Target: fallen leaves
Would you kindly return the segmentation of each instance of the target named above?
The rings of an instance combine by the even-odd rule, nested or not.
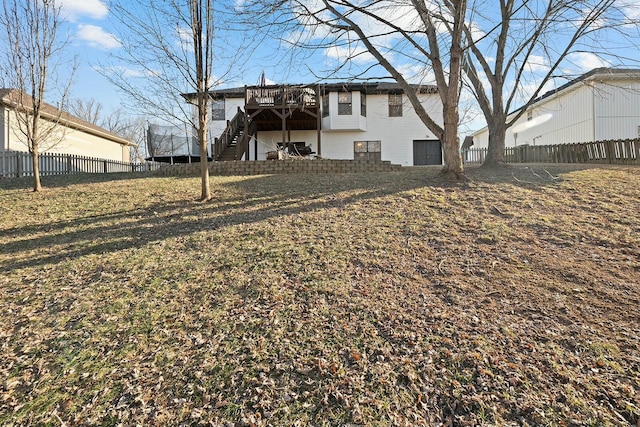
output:
[[[0,197],[12,197],[0,227],[0,301],[3,307],[0,332],[0,422],[4,425],[341,425],[509,425],[620,425],[637,423],[640,412],[639,305],[640,181],[636,169],[614,168],[570,171],[555,168],[547,174],[513,168],[488,180],[480,169],[469,173],[477,182],[468,186],[442,183],[425,168],[385,174],[213,178],[217,196],[207,204],[188,199],[197,180],[156,178],[93,182],[86,177],[46,189],[46,203],[19,187],[0,191]]]

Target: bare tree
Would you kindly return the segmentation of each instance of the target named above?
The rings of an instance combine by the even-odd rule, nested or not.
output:
[[[214,43],[214,17],[213,0],[192,0],[181,2],[166,0],[149,0],[141,3],[118,1],[111,3],[113,15],[123,28],[121,40],[125,54],[117,57],[119,61],[125,60],[129,67],[104,67],[104,74],[134,101],[130,107],[146,114],[153,110],[154,115],[160,114],[181,127],[187,122],[196,132],[200,150],[201,200],[211,199],[211,193],[208,166],[208,129],[210,117],[210,90],[226,74],[213,78]],[[185,93],[192,93],[195,105],[195,115],[191,105],[183,106],[184,100],[180,95]],[[125,37],[125,32],[131,36]]]
[[[309,50],[340,49],[344,54],[342,64],[335,70],[343,73],[367,53],[396,81],[406,94],[412,106],[426,127],[436,135],[442,143],[445,166],[444,173],[456,178],[463,178],[464,168],[460,154],[458,129],[460,116],[458,108],[460,94],[462,71],[464,24],[467,6],[467,0],[432,2],[424,0],[393,1],[389,0],[369,0],[354,2],[347,0],[320,0],[313,2],[302,0],[281,0],[277,2],[259,0],[245,3],[241,12],[262,26],[268,23],[268,31],[279,30],[284,32],[282,39],[298,47]],[[413,81],[415,74],[428,75],[435,81],[442,104],[443,124],[437,123],[421,103]],[[362,72],[357,71],[350,77],[357,78],[371,70],[371,66]],[[424,77],[419,83],[425,84]]]
[[[140,162],[144,161],[143,155],[146,139],[146,127],[147,121],[142,115],[136,115],[126,114],[123,108],[119,108],[109,113],[105,113],[103,105],[98,101],[92,98],[85,100],[78,98],[70,100],[68,107],[69,112],[79,118],[93,124],[101,127],[135,144],[132,148],[131,157],[136,159]]]
[[[138,162],[143,163],[145,160],[144,152],[145,152],[147,121],[143,116],[131,116],[123,117],[122,109],[118,109],[106,117],[104,127],[110,131],[135,144],[131,149],[131,158],[137,159]]]
[[[68,104],[68,111],[72,114],[81,119],[98,126],[104,127],[103,106],[100,102],[92,98],[88,99],[74,98]]]
[[[5,75],[6,82],[15,89],[12,95],[16,114],[18,131],[23,135],[32,158],[34,177],[33,191],[41,191],[38,154],[44,149],[51,148],[64,137],[64,127],[58,125],[71,82],[70,77],[66,84],[57,85],[61,91],[57,109],[51,107],[44,101],[51,75],[59,65],[55,60],[66,45],[67,39],[60,38],[58,33],[62,22],[60,3],[55,0],[24,1],[16,0],[2,0],[3,14],[0,18],[0,23],[6,35],[6,43],[4,47]]]
[[[606,31],[615,31],[628,23],[623,11],[615,0],[556,0],[540,2],[531,0],[498,0],[498,12],[488,11],[484,0],[477,0],[469,9],[467,24],[464,28],[468,49],[465,54],[464,69],[471,89],[487,122],[489,134],[489,149],[484,164],[488,166],[496,166],[504,163],[505,131],[519,119],[542,92],[545,87],[570,61],[572,53],[585,52],[605,54],[606,50],[598,36]],[[521,106],[515,113],[509,116],[516,102]]]

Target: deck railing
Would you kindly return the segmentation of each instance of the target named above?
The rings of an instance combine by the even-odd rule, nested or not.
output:
[[[317,86],[312,86],[286,85],[284,86],[254,86],[245,88],[245,104],[250,107],[253,106],[263,106],[267,107],[282,106],[290,106],[319,107],[319,95]]]
[[[38,161],[40,176],[59,175],[81,173],[106,173],[151,171],[159,169],[160,164],[156,162],[135,163],[75,155],[54,153],[40,153]],[[32,156],[29,152],[9,151],[0,151],[0,178],[33,176]]]
[[[231,120],[227,121],[227,125],[225,129],[222,133],[220,137],[214,140],[214,159],[218,160],[227,147],[231,144],[239,129],[241,129],[244,125],[245,114],[239,106],[236,114]]]

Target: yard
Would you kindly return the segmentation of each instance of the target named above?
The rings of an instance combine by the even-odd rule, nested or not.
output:
[[[45,177],[43,194],[31,193],[29,180],[0,180],[0,426],[52,425],[337,426],[498,425],[640,425],[640,169],[632,167],[518,166],[495,173],[476,168],[468,171],[472,181],[458,185],[438,180],[437,169],[408,169],[394,173],[297,176],[212,177],[214,200],[198,203],[199,178],[162,178],[133,174]]]

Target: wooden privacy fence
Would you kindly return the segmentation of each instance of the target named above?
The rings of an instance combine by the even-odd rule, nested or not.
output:
[[[48,153],[39,154],[39,168],[41,176],[83,173],[105,173],[128,172],[137,172],[150,171],[159,169],[160,164],[156,162],[138,163],[111,160],[82,156],[66,154]],[[0,154],[0,178],[33,176],[32,158],[30,153],[26,152],[10,151],[2,151]]]
[[[627,139],[623,140],[613,140],[592,142],[537,146],[525,145],[514,147],[505,148],[505,162],[510,163],[587,163],[633,165],[640,165],[640,139]],[[471,148],[462,153],[466,164],[483,163],[487,153],[487,148]]]

